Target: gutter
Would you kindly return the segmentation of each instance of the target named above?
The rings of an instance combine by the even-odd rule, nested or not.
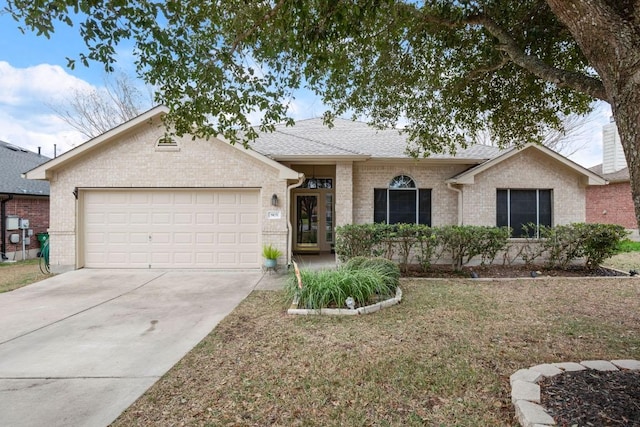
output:
[[[460,189],[455,187],[454,188],[452,183],[451,182],[447,182],[447,188],[452,191],[458,193],[458,226],[462,226],[463,224],[464,213],[463,196],[463,191]]]
[[[305,177],[304,173],[299,173],[297,182],[288,186],[287,188],[285,205],[286,209],[287,240],[286,256],[287,258],[287,267],[291,266],[292,254],[292,233],[291,214],[290,216],[291,208],[290,204],[291,198],[290,196],[292,189],[300,187],[304,183]]]
[[[7,198],[3,198],[0,202],[0,222],[1,220],[0,229],[0,239],[1,243],[0,248],[0,262],[8,259],[5,254],[6,254],[6,206],[5,206],[7,202],[13,199],[13,194],[6,194]]]

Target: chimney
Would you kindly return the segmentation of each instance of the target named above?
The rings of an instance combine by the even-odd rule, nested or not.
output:
[[[627,167],[626,161],[620,139],[615,122],[611,122],[603,126],[603,164],[602,173],[605,174],[614,173]]]

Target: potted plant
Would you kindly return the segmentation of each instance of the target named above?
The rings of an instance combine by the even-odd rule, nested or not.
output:
[[[262,253],[265,260],[265,268],[275,268],[277,264],[277,258],[281,256],[282,252],[271,244],[267,245],[263,245],[263,249]]]

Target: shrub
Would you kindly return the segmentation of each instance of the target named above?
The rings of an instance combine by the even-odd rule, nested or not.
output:
[[[452,267],[458,270],[465,264],[469,262],[473,257],[480,255],[482,263],[493,262],[498,252],[505,249],[507,244],[510,232],[508,228],[502,228],[479,226],[444,226],[436,230],[436,237],[440,250],[440,256],[443,254],[448,254],[452,261]]]
[[[415,256],[418,263],[422,271],[426,271],[430,268],[437,246],[437,239],[433,229],[426,225],[417,225],[417,243],[416,241],[417,250]]]
[[[545,227],[541,228],[542,243],[547,251],[549,266],[565,268],[573,261],[579,258],[584,258],[586,268],[596,268],[607,258],[613,255],[622,239],[628,234],[622,226],[609,224],[594,224],[576,223],[567,225],[557,226],[553,228]]]
[[[610,224],[580,224],[585,230],[584,255],[586,259],[585,261],[587,268],[597,268],[606,259],[615,254],[618,247],[623,239],[627,237],[628,233],[622,226]]]
[[[388,227],[384,224],[351,224],[342,226],[336,227],[336,239],[335,250],[340,261],[344,262],[351,258],[359,256],[369,257],[374,256],[378,247],[384,236],[382,230]]]

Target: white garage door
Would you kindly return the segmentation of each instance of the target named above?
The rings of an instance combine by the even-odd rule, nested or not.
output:
[[[260,199],[258,190],[218,189],[214,190],[133,190],[101,191],[93,190],[84,192],[84,259],[86,267],[103,268],[210,268],[229,269],[258,268],[260,264],[259,236],[260,232]]]

